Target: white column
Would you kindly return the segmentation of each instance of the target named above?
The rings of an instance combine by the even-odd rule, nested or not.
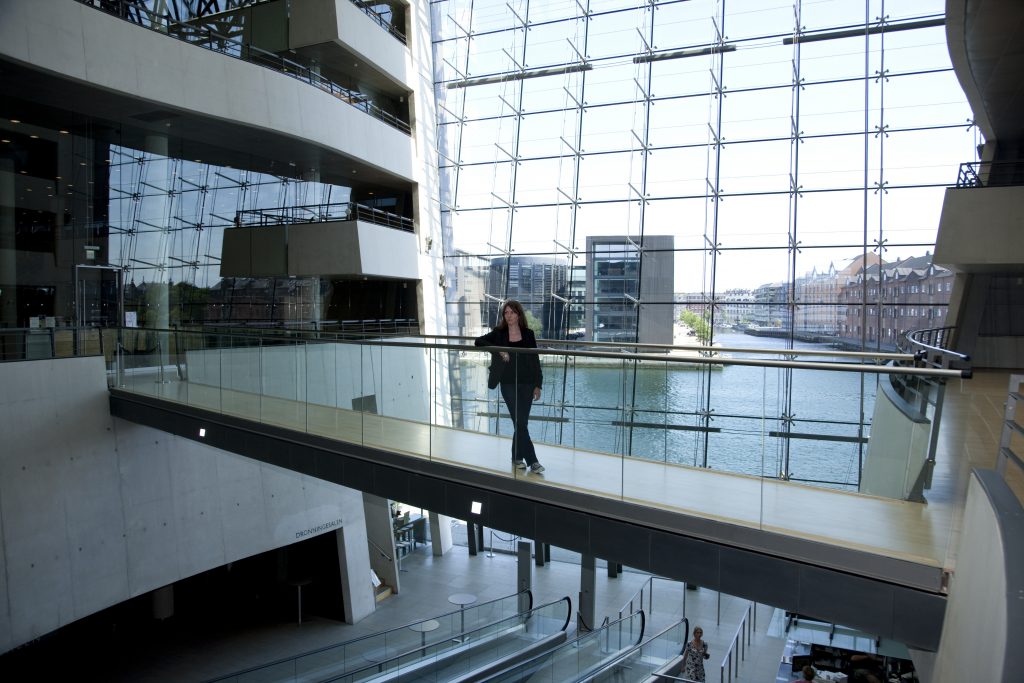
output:
[[[344,527],[336,531],[345,619],[345,623],[355,623],[374,612],[376,607],[375,594],[371,579],[365,519],[346,519]]]
[[[429,515],[430,532],[433,556],[438,557],[442,556],[452,548],[453,544],[451,530],[451,518],[431,511]]]
[[[596,562],[595,557],[590,555],[582,555],[581,560],[580,589],[579,598],[579,613],[586,625],[592,629],[596,627],[595,620]]]

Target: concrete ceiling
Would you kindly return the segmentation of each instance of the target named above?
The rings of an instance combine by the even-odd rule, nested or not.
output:
[[[1012,156],[1019,156],[1018,146],[1024,139],[1024,3],[1019,0],[947,0],[947,37],[953,65],[975,113],[975,118],[988,142],[997,141],[999,146]]]

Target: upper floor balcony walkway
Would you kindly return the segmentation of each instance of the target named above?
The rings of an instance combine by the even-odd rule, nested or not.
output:
[[[948,573],[955,563],[955,543],[969,468],[996,449],[975,445],[968,433],[977,428],[961,371],[920,367],[911,355],[724,349],[673,349],[668,353],[596,351],[564,344],[539,349],[544,375],[542,398],[534,405],[531,428],[544,475],[520,472],[510,465],[510,424],[497,392],[485,388],[489,354],[457,337],[347,341],[321,334],[258,336],[206,332],[123,329],[110,359],[112,413],[221,448],[488,526],[872,631],[929,649],[937,645]],[[953,382],[944,404],[965,419],[944,421],[926,497],[915,500],[860,493],[856,486],[814,485],[782,476],[766,455],[779,445],[777,389],[784,380],[806,385],[814,378],[825,412],[841,413],[842,403],[856,400],[827,389],[854,380],[852,387],[886,380],[893,374]],[[750,367],[761,379],[741,427],[728,418],[715,425],[714,411],[675,411],[654,377],[711,368],[718,392],[742,391],[749,397],[750,374],[731,376],[733,368]],[[731,471],[708,467],[669,448],[647,454],[636,449],[638,431],[653,431],[666,444],[679,432],[715,447],[729,448],[728,434],[735,433],[763,447],[735,454],[744,464]],[[866,460],[887,458],[880,434],[864,421],[855,437],[797,432],[790,419],[788,438],[824,451],[832,442],[867,443]],[[602,405],[586,389],[597,373],[625,388]],[[901,441],[890,424],[884,441]]]

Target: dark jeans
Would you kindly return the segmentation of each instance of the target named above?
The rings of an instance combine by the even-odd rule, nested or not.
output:
[[[532,465],[538,462],[533,444],[528,431],[528,422],[533,400],[534,387],[522,384],[501,383],[500,387],[501,393],[508,409],[514,426],[514,431],[512,445],[512,461],[525,460],[528,465]]]

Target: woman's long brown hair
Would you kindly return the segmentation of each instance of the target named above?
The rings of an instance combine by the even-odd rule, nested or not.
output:
[[[504,303],[500,309],[499,321],[494,329],[496,330],[508,328],[504,315],[506,309],[511,308],[516,312],[519,318],[519,327],[526,330],[530,329],[528,324],[525,311],[522,306],[517,300],[509,299]]]

